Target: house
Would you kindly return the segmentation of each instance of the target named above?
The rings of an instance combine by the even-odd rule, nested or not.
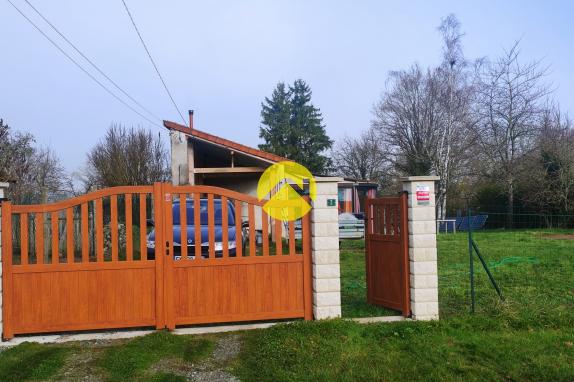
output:
[[[189,127],[170,121],[164,121],[164,126],[170,131],[171,151],[172,181],[175,185],[205,185],[216,186],[255,196],[259,178],[266,168],[275,163],[289,160],[280,156],[247,146],[194,128],[193,119],[193,111],[189,111]],[[376,183],[351,179],[347,178],[339,182],[339,212],[363,213],[364,209],[364,198],[375,196],[377,187]]]
[[[349,178],[345,178],[338,183],[338,204],[340,213],[346,212],[358,214],[365,212],[365,200],[368,198],[376,198],[377,183]]]

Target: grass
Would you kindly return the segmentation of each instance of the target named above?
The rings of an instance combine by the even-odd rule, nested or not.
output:
[[[438,235],[439,291],[441,320],[433,322],[406,321],[395,323],[362,325],[341,319],[315,322],[297,322],[239,334],[243,342],[241,353],[233,362],[233,373],[245,381],[378,380],[532,380],[574,381],[574,241],[548,235],[573,232],[524,230],[520,231],[486,231],[476,233],[475,238],[504,294],[505,301],[499,299],[479,263],[475,262],[477,308],[475,314],[469,314],[468,244],[464,233]],[[129,380],[144,381],[185,381],[178,365],[199,363],[212,353],[214,344],[209,337],[175,336],[165,332],[156,333],[129,341],[119,341],[93,352],[96,372],[109,381]],[[58,373],[74,351],[78,349],[78,344],[44,345],[25,343],[0,353],[0,381],[48,380],[60,378]],[[346,241],[341,248],[342,293],[343,313],[347,317],[363,315],[383,315],[391,312],[369,306],[365,301],[363,241]]]
[[[161,373],[154,375],[146,375],[147,370],[155,363],[161,360],[172,358],[180,359],[187,362],[194,363],[210,355],[213,348],[213,342],[206,339],[173,335],[165,331],[161,331],[135,339],[125,344],[114,346],[107,349],[99,361],[99,366],[107,371],[109,381],[141,380],[156,381],[178,381],[179,376],[171,374]]]
[[[366,284],[365,261],[364,240],[343,240],[340,247],[341,291],[342,317],[370,317],[394,315],[399,315],[402,313],[374,305],[368,304],[366,300]]]
[[[47,345],[43,345],[25,342],[15,347],[5,350],[0,353],[0,381],[33,381],[44,380],[54,375],[64,364],[65,358],[71,350],[70,347]]]
[[[574,240],[551,240],[545,231],[492,231],[476,233],[475,238],[505,296],[505,301],[500,301],[479,264],[475,263],[476,275],[477,309],[474,315],[469,313],[468,244],[464,233],[439,236],[439,288],[441,321],[362,325],[342,320],[281,325],[266,330],[247,333],[243,350],[234,370],[245,381],[349,380],[574,380]],[[342,289],[344,312],[352,314],[359,312],[352,307],[360,304],[361,294],[355,292],[343,280]],[[353,271],[345,268],[350,264],[357,268],[358,257],[350,261],[348,256],[363,249],[356,242],[342,247],[341,264],[344,278]]]

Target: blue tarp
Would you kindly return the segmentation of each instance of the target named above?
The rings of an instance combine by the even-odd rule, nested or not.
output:
[[[457,231],[468,231],[469,225],[469,217],[465,216],[466,217],[448,218],[456,221],[454,222],[439,222],[439,232],[452,232],[455,225]],[[489,215],[475,215],[470,217],[470,226],[473,231],[483,229],[485,225]]]

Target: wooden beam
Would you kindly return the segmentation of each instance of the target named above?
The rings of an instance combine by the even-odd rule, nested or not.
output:
[[[265,171],[265,168],[257,167],[216,167],[214,168],[195,168],[193,173],[200,174],[226,173],[261,173]]]

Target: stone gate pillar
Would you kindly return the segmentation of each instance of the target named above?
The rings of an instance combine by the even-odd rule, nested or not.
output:
[[[338,201],[338,182],[342,179],[337,177],[316,177],[317,194],[311,212],[311,242],[313,286],[313,313],[315,319],[335,318],[341,316],[341,294],[339,248]]]
[[[440,178],[436,176],[413,176],[402,178],[403,188],[408,194],[408,219],[409,241],[410,287],[411,308],[413,319],[420,320],[430,320],[439,319],[438,291],[437,249],[436,240],[435,182]]]

